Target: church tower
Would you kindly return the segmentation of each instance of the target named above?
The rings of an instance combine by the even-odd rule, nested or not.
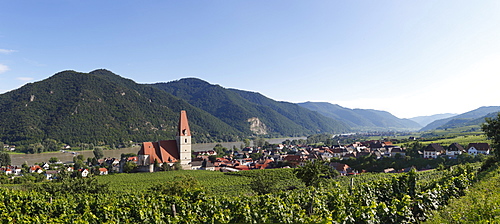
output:
[[[177,135],[176,137],[177,145],[179,152],[179,157],[180,163],[184,170],[185,169],[191,169],[191,164],[190,166],[191,158],[191,133],[189,127],[187,118],[186,111],[182,110],[180,114],[180,116]]]

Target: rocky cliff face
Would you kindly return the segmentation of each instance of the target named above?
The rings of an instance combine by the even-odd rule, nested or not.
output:
[[[250,130],[255,134],[260,135],[267,134],[267,128],[265,124],[259,120],[260,119],[256,117],[252,117],[247,120],[250,124]]]

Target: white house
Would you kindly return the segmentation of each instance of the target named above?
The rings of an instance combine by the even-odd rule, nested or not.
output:
[[[465,150],[460,144],[456,143],[452,143],[446,150],[446,155],[450,157],[454,158],[459,155],[466,151]]]
[[[471,155],[475,155],[480,154],[489,155],[491,149],[488,143],[469,143],[467,152]]]
[[[89,173],[89,170],[87,169],[80,169],[79,171],[81,172],[81,176],[83,177],[87,177]]]
[[[446,151],[444,149],[440,144],[436,143],[430,143],[424,150],[424,158],[436,158],[444,152]]]

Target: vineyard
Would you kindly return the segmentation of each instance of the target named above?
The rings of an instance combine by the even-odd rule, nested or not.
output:
[[[307,187],[293,179],[292,169],[271,170],[259,170],[229,174],[206,171],[161,172],[148,174],[123,174],[87,179],[76,179],[74,183],[46,183],[25,191],[5,189],[0,189],[0,222],[5,223],[69,223],[227,223],[411,223],[425,220],[429,217],[430,211],[441,208],[448,203],[450,199],[463,195],[475,179],[475,169],[470,166],[455,166],[452,170],[416,172],[402,174],[364,175],[334,179],[317,188]],[[186,176],[199,183],[203,188],[192,188],[175,195],[161,190],[155,191],[156,184],[175,185],[190,179],[181,179]],[[255,180],[263,181],[267,179],[276,179],[274,187],[281,189],[287,186],[294,187],[265,194],[257,194],[253,185],[257,184]],[[277,178],[282,175],[289,178]]]

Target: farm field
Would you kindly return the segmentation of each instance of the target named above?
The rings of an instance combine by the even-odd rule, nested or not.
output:
[[[482,135],[465,135],[447,139],[442,139],[430,141],[423,141],[421,142],[425,144],[438,143],[446,146],[452,143],[457,143],[465,147],[470,143],[475,143],[482,142],[486,143],[491,144],[491,141],[487,139],[486,135],[480,134]]]

